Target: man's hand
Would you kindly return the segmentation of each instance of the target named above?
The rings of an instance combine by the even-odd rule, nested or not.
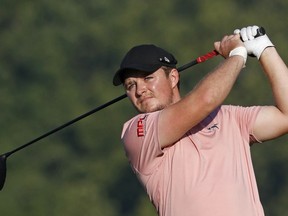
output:
[[[271,47],[274,46],[266,34],[265,35],[256,37],[257,33],[257,30],[260,28],[257,26],[250,26],[246,27],[241,29],[242,30],[236,29],[234,32],[234,34],[240,34],[241,37],[247,50],[249,56],[256,56],[259,61],[260,58],[262,53],[267,47]]]
[[[243,43],[240,39],[240,35],[238,34],[234,34],[232,35],[224,36],[221,41],[218,41],[214,43],[214,46],[217,52],[225,58],[226,58],[237,55],[240,56],[242,56],[244,60],[244,65],[245,65],[247,57],[247,51],[244,44]]]

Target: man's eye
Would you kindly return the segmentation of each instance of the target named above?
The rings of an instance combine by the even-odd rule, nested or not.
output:
[[[148,76],[144,78],[146,79],[144,80],[149,80],[153,78],[153,76]]]
[[[127,85],[126,84],[126,89],[129,90],[130,90],[136,85],[132,83]]]

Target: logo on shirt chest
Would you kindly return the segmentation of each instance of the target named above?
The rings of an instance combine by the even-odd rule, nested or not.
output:
[[[214,124],[206,129],[210,130],[208,131],[219,129],[218,124],[217,122],[216,124]]]
[[[137,136],[139,137],[143,137],[145,134],[144,122],[146,117],[145,115],[143,118],[139,118],[137,124]]]

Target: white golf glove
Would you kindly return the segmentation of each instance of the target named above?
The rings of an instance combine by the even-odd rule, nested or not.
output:
[[[251,56],[256,56],[258,60],[259,60],[262,53],[267,47],[272,47],[274,46],[266,34],[261,36],[257,36],[257,30],[260,28],[257,26],[250,26],[246,27],[241,29],[242,30],[236,29],[234,32],[234,34],[240,34],[241,37],[247,50],[248,55]]]

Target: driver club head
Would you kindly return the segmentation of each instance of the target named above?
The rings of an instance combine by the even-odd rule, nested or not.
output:
[[[1,191],[4,186],[5,181],[6,177],[6,160],[7,158],[5,154],[3,155],[1,155],[0,158],[0,189]]]

